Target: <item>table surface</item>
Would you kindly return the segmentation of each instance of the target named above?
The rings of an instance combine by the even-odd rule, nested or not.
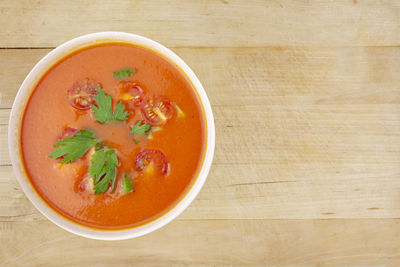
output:
[[[2,0],[0,7],[0,265],[79,265],[204,266],[400,266],[400,1],[193,1],[78,1],[21,1]],[[213,165],[206,184],[192,205],[173,222],[151,234],[131,240],[110,242],[85,239],[66,232],[45,219],[25,197],[14,176],[8,153],[7,140],[8,119],[13,100],[22,81],[34,64],[54,47],[81,34],[107,30],[131,32],[149,37],[169,47],[189,64],[202,82],[211,101],[216,123],[216,147]]]

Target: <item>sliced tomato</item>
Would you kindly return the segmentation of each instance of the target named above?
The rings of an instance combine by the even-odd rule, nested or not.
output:
[[[171,103],[167,98],[163,97],[157,97],[159,98],[154,98],[149,100],[145,103],[143,105],[141,109],[143,114],[148,122],[154,125],[162,125],[166,123],[168,119],[172,117],[174,109],[173,108]]]
[[[93,179],[88,177],[88,175],[86,175],[79,180],[77,182],[75,185],[77,188],[74,190],[83,193],[85,193],[94,194],[94,190]]]
[[[154,149],[143,149],[136,157],[135,163],[138,170],[142,171],[150,167],[154,169],[149,171],[151,172],[155,170],[163,174],[163,175],[167,175],[169,171],[169,164],[167,159],[165,155],[161,151]]]
[[[120,95],[120,97],[124,102],[128,104],[132,104],[134,106],[138,106],[143,102],[144,96],[144,92],[142,88],[138,83],[131,81],[122,81],[118,82],[118,87]]]
[[[101,85],[97,82],[91,79],[86,78],[81,80],[76,81],[68,91],[68,95],[70,103],[74,108],[81,110],[85,110],[90,109],[91,105],[95,103],[95,98],[94,98],[97,92],[97,88]]]
[[[66,127],[61,134],[57,139],[57,141],[60,141],[71,137],[75,135],[78,131],[78,129],[70,127]]]

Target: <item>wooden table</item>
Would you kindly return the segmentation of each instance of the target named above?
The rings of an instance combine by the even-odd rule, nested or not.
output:
[[[48,1],[2,0],[0,6],[0,263],[6,266],[23,265],[75,265],[208,266],[400,266],[400,1],[394,1],[183,1]],[[190,65],[203,83],[211,102],[215,116],[217,140],[214,161],[210,175],[201,193],[186,211],[169,225],[153,233],[133,240],[109,242],[85,239],[66,232],[43,217],[26,198],[15,179],[8,154],[7,141],[8,118],[14,97],[23,79],[38,60],[56,46],[78,35],[107,30],[125,31],[147,36],[171,48]]]

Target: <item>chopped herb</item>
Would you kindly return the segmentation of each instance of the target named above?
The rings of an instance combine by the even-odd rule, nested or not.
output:
[[[125,107],[120,101],[116,107],[114,113],[112,111],[112,100],[110,95],[106,95],[103,89],[99,86],[98,85],[97,92],[95,98],[97,106],[93,105],[90,107],[92,108],[94,117],[101,123],[103,123],[114,120],[121,121],[125,121],[127,117],[128,113],[128,112],[124,111]]]
[[[80,130],[73,136],[60,141],[54,144],[54,151],[47,156],[57,159],[55,158],[63,157],[61,162],[62,164],[75,161],[82,157],[90,148],[98,144],[99,141],[94,138],[94,133],[88,130]]]
[[[89,168],[89,177],[93,177],[95,194],[105,193],[107,190],[112,181],[112,190],[114,189],[116,176],[116,167],[118,164],[118,160],[114,150],[110,149],[105,146],[94,153],[91,159],[92,164]]]
[[[112,194],[113,193],[115,189],[116,181],[116,176],[115,174],[113,180],[112,178],[111,189]]]
[[[147,123],[142,124],[142,121],[144,120],[140,120],[132,127],[131,132],[134,135],[147,135],[147,134],[151,127],[151,125]],[[134,140],[136,143],[140,143],[140,141],[134,138]]]
[[[126,174],[124,175],[123,184],[123,190],[124,194],[126,194],[132,191],[133,189],[131,181],[128,175]]]
[[[125,68],[114,72],[113,75],[114,79],[118,80],[126,78],[136,73],[136,71],[134,69],[130,68]]]

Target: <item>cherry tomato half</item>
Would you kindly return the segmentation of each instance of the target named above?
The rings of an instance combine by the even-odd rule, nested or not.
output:
[[[94,190],[93,187],[94,187],[93,183],[93,179],[88,177],[88,175],[86,175],[79,181],[77,181],[75,186],[78,187],[74,190],[83,193],[85,193],[94,194]]]
[[[147,121],[154,125],[162,125],[166,123],[168,119],[172,118],[173,112],[173,108],[170,101],[167,98],[163,97],[157,97],[159,98],[155,98],[151,99],[145,103],[143,105],[141,110]]]
[[[60,141],[71,137],[75,135],[78,131],[78,129],[70,127],[66,127],[58,138],[57,141]]]
[[[168,161],[166,157],[161,151],[154,149],[143,149],[136,157],[135,163],[138,170],[142,171],[146,168],[147,168],[150,163],[154,163],[153,164],[154,169],[160,172],[164,175],[167,175],[169,170],[169,165]]]
[[[91,105],[95,103],[95,98],[94,98],[97,92],[97,88],[101,85],[97,82],[91,79],[86,78],[81,80],[76,81],[68,91],[68,95],[70,103],[74,108],[81,110],[85,110],[90,109]]]
[[[138,106],[143,102],[144,96],[144,92],[141,86],[135,82],[131,81],[122,81],[118,82],[118,87],[121,99],[128,104],[132,104],[134,106]]]

